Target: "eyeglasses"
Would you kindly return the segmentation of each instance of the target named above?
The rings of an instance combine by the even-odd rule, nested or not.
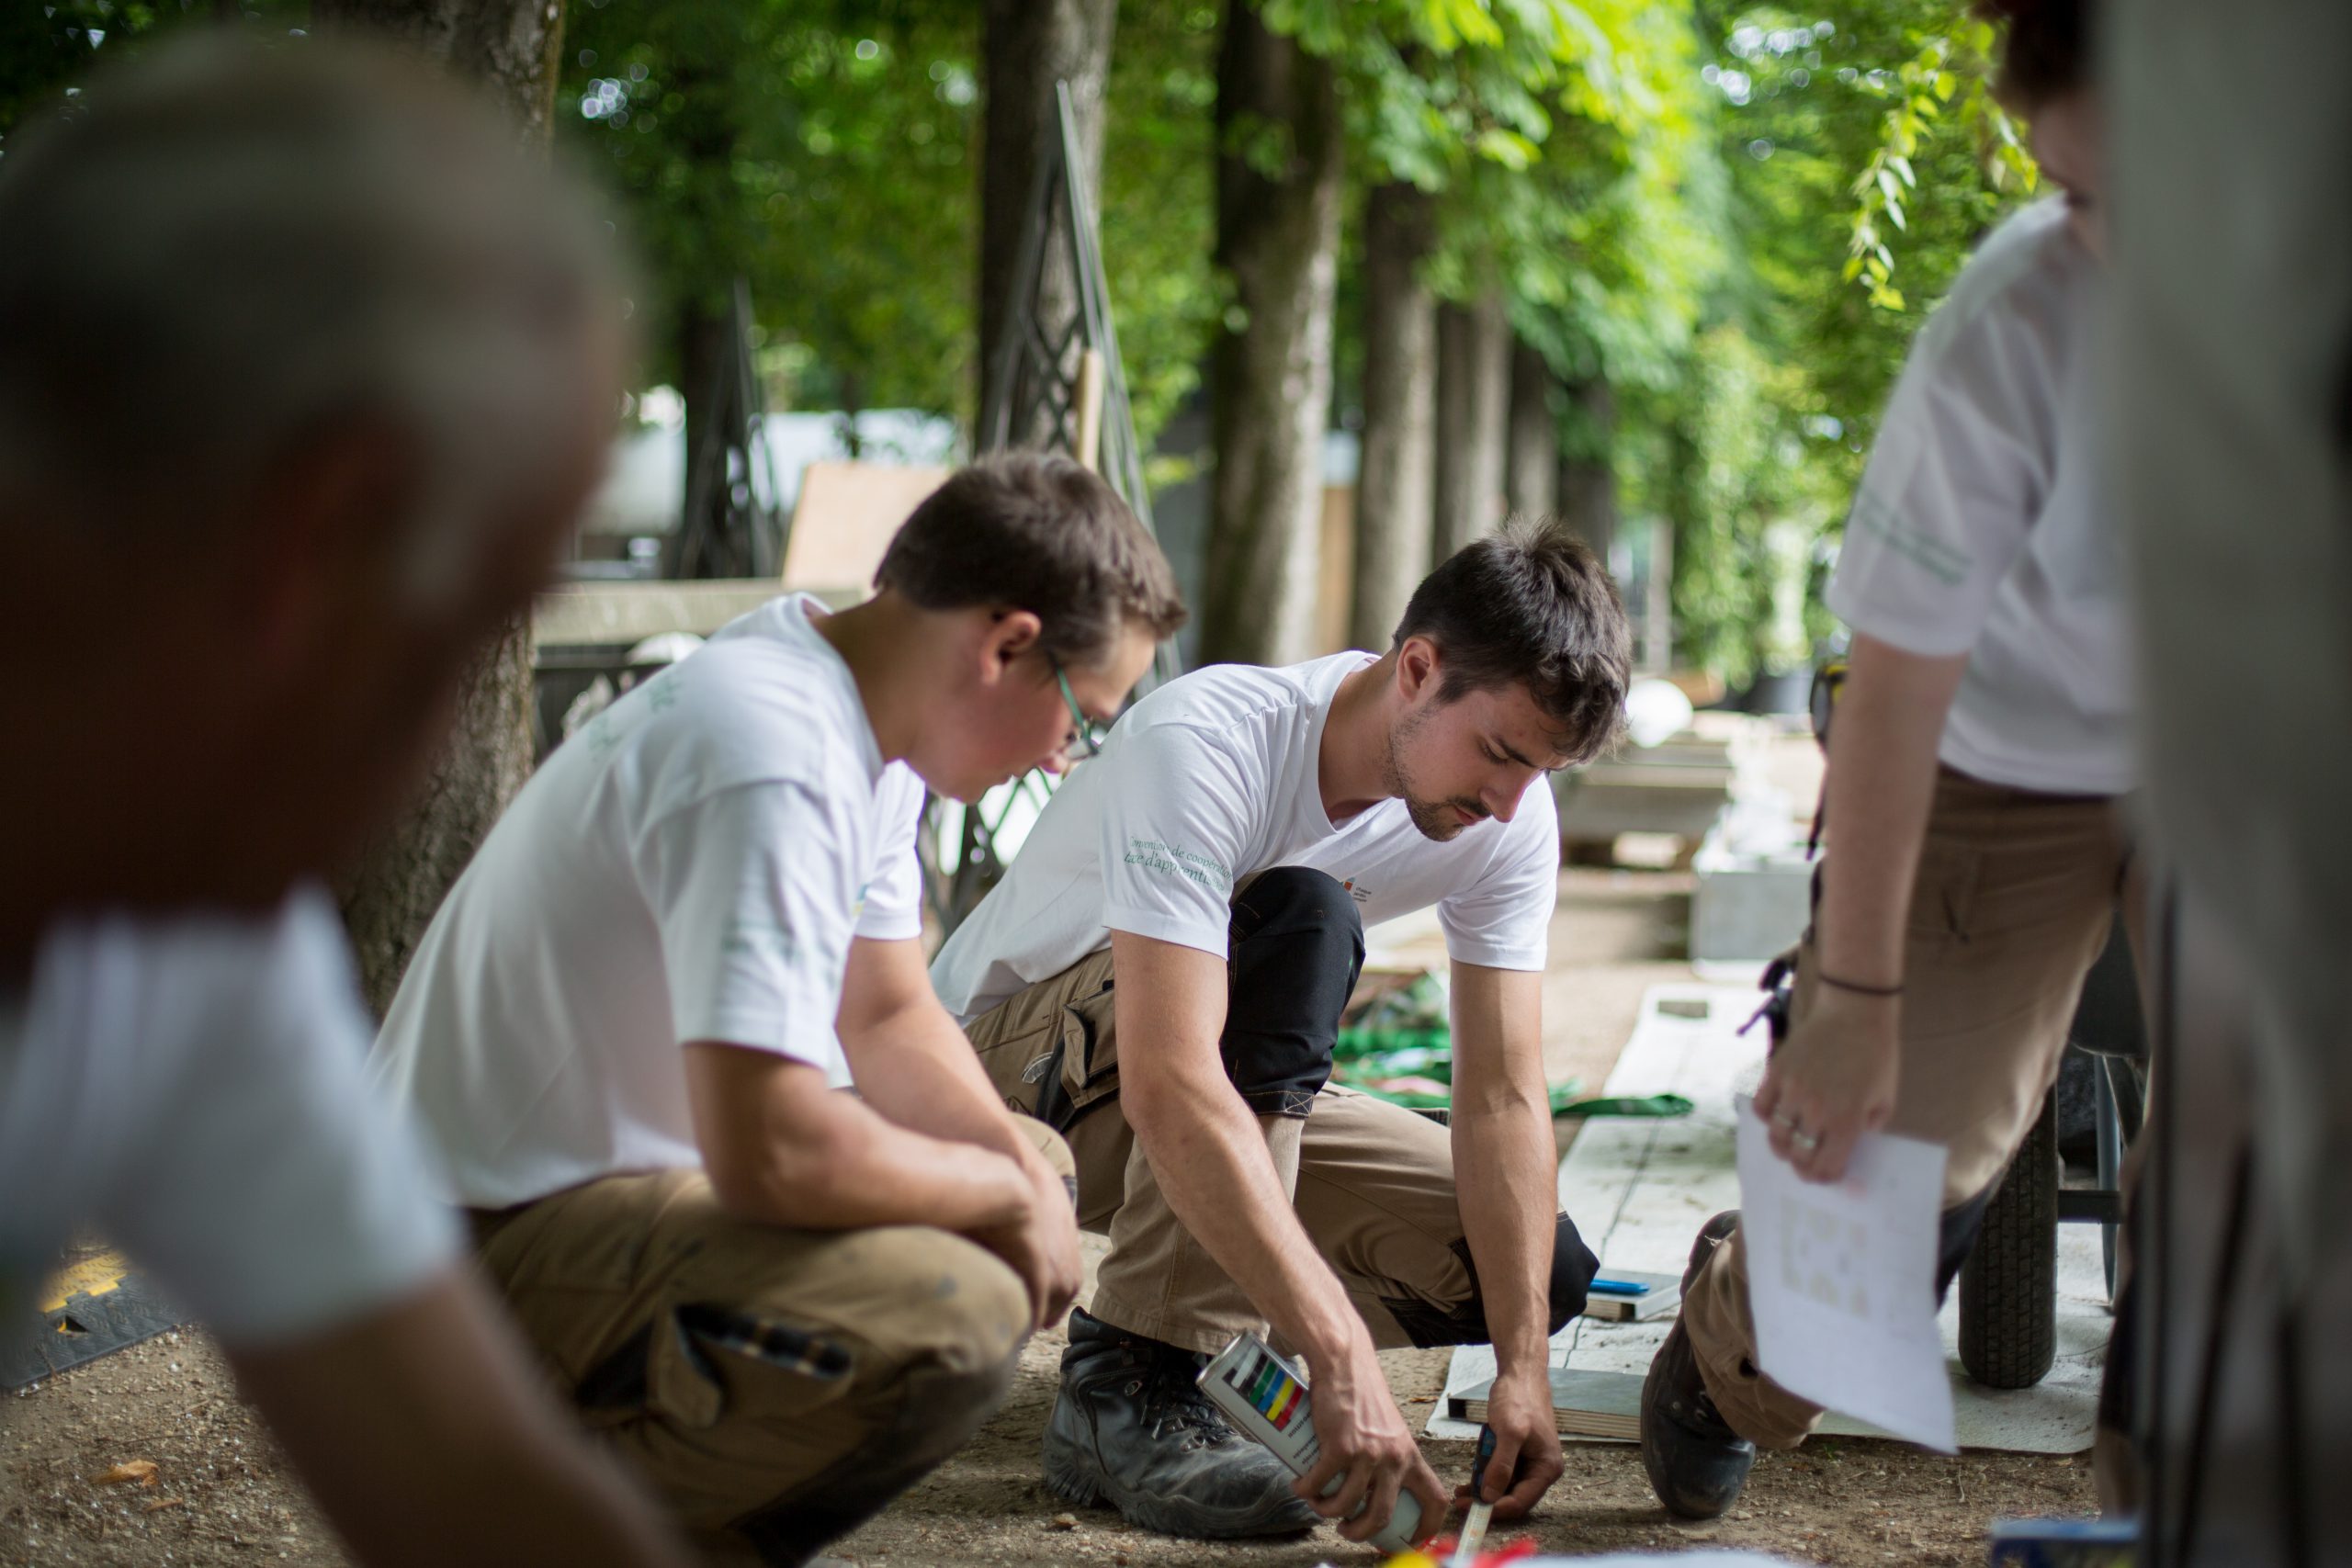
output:
[[[1080,706],[1063,667],[1056,660],[1054,666],[1057,677],[1074,725],[1074,731],[1066,742],[1062,753],[1064,760],[1072,763],[1086,760],[1097,754],[1107,738],[1111,726],[1090,717]]]

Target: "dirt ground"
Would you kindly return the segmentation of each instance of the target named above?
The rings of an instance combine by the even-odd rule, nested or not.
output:
[[[200,1333],[164,1337],[0,1400],[0,1568],[67,1563],[208,1568],[267,1562],[335,1568],[348,1561],[253,1416],[235,1400],[225,1364]],[[1987,1521],[1996,1517],[2095,1512],[2088,1459],[1974,1453],[1950,1460],[1891,1443],[1838,1438],[1762,1459],[1738,1510],[1710,1526],[1679,1529],[1657,1507],[1630,1445],[1571,1445],[1566,1473],[1532,1521],[1496,1539],[1532,1535],[1546,1552],[1574,1554],[1703,1545],[1766,1550],[1801,1563],[1981,1563]],[[1132,1568],[1248,1563],[1275,1568],[1375,1561],[1327,1529],[1292,1541],[1216,1545],[1171,1540],[1128,1529],[1110,1510],[1069,1510],[1043,1490],[1036,1454],[1064,1337],[1057,1331],[1029,1347],[1011,1401],[969,1447],[834,1552],[861,1564],[1109,1563]],[[1667,874],[1573,870],[1566,874],[1545,987],[1547,1057],[1555,1077],[1574,1076],[1596,1092],[1632,1030],[1641,996],[1652,983],[1691,977],[1682,953],[1689,879]],[[1442,1384],[1444,1351],[1405,1351],[1385,1355],[1393,1388],[1417,1430]],[[1428,1444],[1431,1463],[1449,1483],[1469,1465],[1465,1445]],[[141,1459],[155,1465],[154,1483],[99,1482],[108,1468]]]

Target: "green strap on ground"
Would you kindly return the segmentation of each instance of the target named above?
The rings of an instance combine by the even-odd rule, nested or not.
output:
[[[1450,1108],[1452,1070],[1450,1029],[1429,1016],[1432,1010],[1442,1019],[1442,996],[1419,984],[1375,1008],[1375,1020],[1340,1029],[1334,1056],[1333,1081],[1409,1109]],[[1548,1087],[1552,1116],[1674,1118],[1691,1114],[1692,1101],[1671,1093],[1640,1097],[1576,1098],[1582,1085],[1573,1080]]]

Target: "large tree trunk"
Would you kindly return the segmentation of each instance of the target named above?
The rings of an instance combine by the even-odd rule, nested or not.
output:
[[[566,0],[313,0],[311,16],[318,32],[369,33],[412,48],[479,84],[511,118],[525,144],[544,150],[551,137]]]
[[[531,769],[534,647],[528,614],[511,622],[480,654],[468,674],[450,740],[417,803],[371,844],[338,887],[368,1004],[381,1017],[435,910]],[[545,149],[551,134],[565,0],[313,0],[312,21],[319,32],[368,32],[390,38],[477,81],[511,118],[525,144]]]
[[[1568,434],[1560,446],[1556,508],[1573,530],[1606,561],[1619,527],[1613,457],[1615,412],[1612,389],[1606,379],[1597,376],[1569,388]]]
[[[1544,356],[1529,344],[1514,340],[1510,359],[1505,491],[1510,513],[1523,516],[1546,516],[1555,510],[1560,446],[1557,418],[1552,396],[1557,380]]]
[[[1056,132],[1056,84],[1068,81],[1076,115],[1081,181],[1090,207],[1099,215],[1104,127],[1103,107],[1118,0],[987,0],[982,17],[981,46],[984,105],[978,308],[982,397],[1005,334],[1020,306],[1012,296],[1040,156]],[[1038,286],[1038,313],[1053,336],[1078,310],[1076,277],[1067,257],[1067,241],[1057,219],[1046,243]],[[1035,442],[1042,430],[1013,428],[1014,445]],[[1075,375],[1075,362],[1060,367],[1065,378]],[[1074,357],[1081,346],[1073,340],[1069,352]]]
[[[1216,265],[1229,283],[1232,302],[1214,347],[1211,381],[1212,426],[1216,455],[1201,637],[1203,661],[1288,662],[1306,656],[1315,633],[1324,439],[1329,394],[1342,136],[1335,76],[1330,64],[1266,28],[1250,0],[1229,0],[1218,66]]]
[[[1440,563],[1499,523],[1504,495],[1510,333],[1499,294],[1491,291],[1472,306],[1447,305],[1440,310],[1438,323],[1437,441],[1432,560]]]
[[[1401,182],[1377,186],[1367,195],[1363,222],[1364,344],[1363,453],[1357,505],[1350,642],[1358,649],[1385,649],[1414,588],[1427,573],[1432,524],[1436,364],[1436,308],[1418,272],[1431,245],[1431,199],[1416,186]]]

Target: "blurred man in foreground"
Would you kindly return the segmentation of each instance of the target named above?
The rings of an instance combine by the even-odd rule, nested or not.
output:
[[[515,157],[512,133],[450,88],[392,62],[303,48],[267,57],[219,47],[174,52],[98,86],[8,149],[0,186],[0,611],[14,654],[0,707],[0,1297],[22,1297],[77,1225],[98,1225],[218,1335],[242,1382],[351,1547],[368,1563],[653,1563],[677,1561],[626,1484],[562,1430],[461,1262],[451,1219],[431,1203],[410,1142],[360,1090],[367,1032],[333,908],[306,883],[414,783],[472,648],[528,602],[597,470],[617,389],[614,299],[592,220],[571,197]]]

